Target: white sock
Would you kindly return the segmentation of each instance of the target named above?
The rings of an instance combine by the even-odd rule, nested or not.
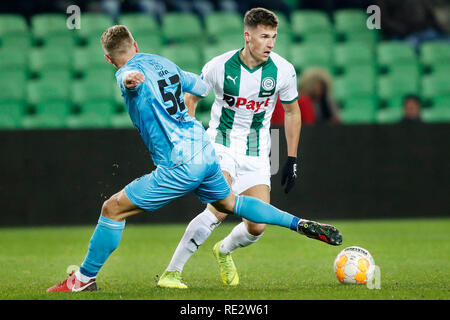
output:
[[[95,278],[94,276],[93,278],[83,275],[78,269],[75,273],[75,276],[77,280],[84,283],[88,283],[91,279]]]
[[[227,237],[224,238],[221,244],[220,249],[221,253],[229,254],[233,252],[236,248],[249,246],[251,244],[256,242],[262,235],[256,236],[249,233],[246,226],[244,222],[242,222],[236,226]]]
[[[209,236],[214,229],[216,227],[221,223],[210,210],[206,208],[203,212],[196,216],[188,225],[182,238],[179,243],[169,264],[166,270],[169,271],[178,271],[182,274],[183,267],[198,248]]]

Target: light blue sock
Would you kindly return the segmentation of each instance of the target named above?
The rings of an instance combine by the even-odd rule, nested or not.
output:
[[[125,220],[119,222],[112,220],[101,215],[96,228],[90,240],[87,254],[80,268],[80,273],[89,277],[95,277],[109,256],[118,246],[120,242],[123,230],[125,226]]]
[[[283,227],[289,228],[292,230],[297,231],[297,226],[300,218],[292,215],[260,200],[249,196],[236,196],[236,200],[235,205],[234,214],[238,216],[257,223],[263,223],[282,226]]]

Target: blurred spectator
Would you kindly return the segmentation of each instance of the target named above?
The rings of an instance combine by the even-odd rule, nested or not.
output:
[[[299,94],[298,104],[300,108],[302,120],[302,124],[308,124],[339,123],[340,121],[338,115],[338,106],[332,96],[332,77],[325,69],[316,67],[305,70],[300,77]],[[275,125],[282,125],[284,122],[284,110],[279,99],[278,98],[272,118],[271,123]]]
[[[417,123],[421,122],[420,114],[421,108],[421,103],[420,98],[416,95],[411,94],[404,97],[403,104],[404,115],[402,121],[401,119],[401,123]]]
[[[300,0],[300,7],[303,9],[308,9],[325,11],[329,14],[333,14],[333,11],[340,9],[352,8],[356,9],[360,9],[366,11],[367,7],[375,3],[373,0],[323,0],[319,1],[315,0]]]
[[[169,11],[188,12],[196,13],[202,17],[204,17],[214,11],[214,5],[211,1],[207,0],[165,0],[165,2]]]
[[[220,11],[234,12],[238,12],[239,10],[239,5],[237,4],[237,0],[211,0],[211,1],[214,5],[215,10]]]
[[[308,106],[312,104],[314,123],[339,123],[340,121],[338,115],[339,108],[336,102],[332,96],[332,78],[328,71],[325,69],[317,67],[313,67],[305,70],[301,75],[300,79],[299,92],[300,96],[299,99],[300,107],[305,107],[305,111],[302,110],[302,115],[309,112]]]
[[[440,27],[443,31],[445,34],[449,35],[450,33],[450,2],[447,0],[434,0],[435,5],[434,7],[434,11],[436,19]]]
[[[388,39],[397,40],[402,40],[407,41],[417,52],[421,43],[425,41],[450,39],[446,34],[435,14],[436,7],[434,1],[426,0],[411,0],[407,1],[389,0],[378,0],[377,3],[381,11],[381,30]]]
[[[314,107],[311,99],[307,96],[299,96],[297,102],[300,108],[301,114],[302,124],[310,125],[315,123]],[[283,125],[285,116],[284,109],[281,102],[279,98],[278,99],[274,111],[272,115],[271,122],[272,125]]]
[[[147,14],[155,19],[160,22],[162,17],[167,11],[166,6],[164,0],[131,0],[127,1],[119,0],[97,0],[93,1],[89,1],[87,8],[88,11],[99,11],[104,12],[110,15],[117,24],[119,17],[122,12],[139,12]]]

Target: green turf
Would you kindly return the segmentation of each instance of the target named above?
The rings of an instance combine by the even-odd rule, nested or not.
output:
[[[98,285],[102,290],[92,293],[46,293],[45,289],[66,278],[65,270],[70,265],[79,265],[84,257],[94,227],[0,228],[0,299],[192,299],[196,300],[207,299],[219,300],[226,299],[281,299],[286,300],[309,299],[450,299],[450,219],[430,219],[359,221],[326,221],[336,225],[343,233],[344,241],[342,246],[335,247],[310,239],[279,227],[268,227],[264,235],[257,244],[236,251],[233,255],[240,274],[241,285],[230,288],[222,285],[211,247],[232,229],[233,224],[224,224],[215,230],[211,236],[186,265],[183,276],[190,289],[184,291],[156,288],[154,277],[163,272],[184,230],[185,225],[133,225],[130,220],[124,232],[120,246],[111,256],[98,276]],[[370,250],[381,271],[381,290],[370,289],[362,285],[340,285],[333,274],[333,260],[340,250],[353,244]]]

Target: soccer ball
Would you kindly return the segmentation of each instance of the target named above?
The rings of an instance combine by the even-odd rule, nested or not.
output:
[[[344,249],[338,254],[334,262],[334,271],[339,282],[343,284],[365,284],[373,279],[375,271],[375,263],[373,258],[369,252],[365,249],[357,246],[352,246]]]

